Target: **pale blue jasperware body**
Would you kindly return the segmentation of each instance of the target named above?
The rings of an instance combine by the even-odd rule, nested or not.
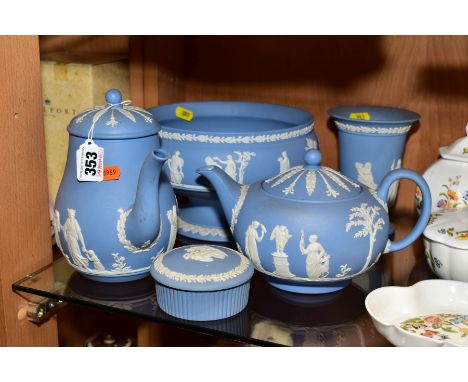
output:
[[[179,210],[179,235],[206,241],[221,242],[230,241],[232,238],[217,197],[206,180],[197,173],[196,169],[205,165],[214,165],[223,169],[239,183],[248,184],[278,173],[288,168],[301,163],[306,149],[318,147],[318,141],[313,129],[314,120],[311,114],[301,109],[281,105],[251,102],[230,102],[212,101],[208,102],[187,102],[161,106],[149,109],[161,125],[161,144],[163,149],[167,151],[170,158],[166,168],[172,184],[178,195],[188,196],[188,204]],[[192,120],[187,121],[176,116],[176,110],[179,106],[194,113]]]
[[[407,135],[414,123],[420,119],[420,115],[410,110],[390,107],[363,105],[354,105],[352,106],[341,106],[332,108],[328,112],[333,119],[338,131],[339,155],[339,169],[342,174],[359,181],[374,190],[388,172],[401,167]],[[398,186],[396,182],[390,191],[388,203],[391,207],[395,200]],[[367,113],[367,119],[362,119],[362,113]]]
[[[98,281],[111,282],[131,281],[146,276],[149,272],[151,261],[156,255],[173,247],[177,228],[177,205],[170,183],[161,169],[167,158],[163,150],[159,149],[158,124],[148,112],[130,105],[128,101],[122,102],[121,95],[117,90],[110,90],[106,95],[107,104],[80,113],[68,124],[69,142],[67,163],[56,200],[54,220],[54,227],[57,243],[70,265],[87,277]],[[120,170],[120,179],[97,182],[77,181],[76,152],[86,139],[94,121],[94,131],[92,135],[93,142],[104,149],[104,166],[118,166]]]
[[[251,278],[254,271],[252,263],[242,254],[229,248],[209,245],[191,245],[174,249],[156,258],[151,268],[151,274],[156,282],[156,293],[158,304],[164,312],[182,319],[202,321],[215,320],[229,317],[238,313],[247,305]]]
[[[220,169],[214,166],[201,167],[198,172],[208,178],[217,192],[237,245],[251,260],[257,270],[265,274],[272,286],[291,292],[316,294],[332,292],[343,288],[351,282],[352,277],[368,270],[383,253],[399,250],[411,244],[423,231],[429,218],[431,202],[429,189],[423,178],[413,171],[404,169],[395,170],[386,175],[375,192],[331,169],[319,166],[321,156],[318,150],[309,150],[305,156],[305,165],[292,168],[287,172],[247,186],[236,183]],[[420,187],[423,195],[423,211],[412,231],[402,240],[395,242],[389,241],[390,227],[386,201],[391,184],[403,178],[410,179]]]

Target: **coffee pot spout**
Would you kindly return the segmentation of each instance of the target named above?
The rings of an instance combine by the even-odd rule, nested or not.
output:
[[[138,183],[134,204],[126,222],[126,235],[133,245],[140,247],[156,238],[160,229],[161,220],[160,217],[160,205],[159,184],[163,165],[168,158],[166,151],[159,149],[151,151],[146,158],[141,168]]]

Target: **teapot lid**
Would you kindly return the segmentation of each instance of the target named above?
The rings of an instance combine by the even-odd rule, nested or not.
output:
[[[268,193],[277,197],[292,200],[314,202],[320,202],[350,199],[358,195],[362,192],[363,187],[359,184],[336,171],[327,167],[319,166],[322,158],[320,151],[316,150],[308,150],[305,155],[305,165],[292,167],[292,168],[280,174],[267,179],[262,182],[262,188]]]
[[[460,208],[439,210],[432,213],[427,226],[423,233],[425,237],[433,241],[456,248],[463,249],[468,249],[468,207],[464,207]]]
[[[442,158],[459,161],[468,162],[468,123],[465,128],[467,136],[458,139],[449,146],[441,147],[439,148],[439,152]]]
[[[157,134],[160,129],[159,124],[150,113],[143,109],[133,106],[129,100],[122,101],[122,95],[120,91],[116,89],[112,89],[106,92],[106,104],[88,109],[80,113],[72,119],[68,127],[68,132],[73,135],[85,138],[87,138],[89,132],[93,127],[92,137],[96,139],[117,139],[138,138]]]

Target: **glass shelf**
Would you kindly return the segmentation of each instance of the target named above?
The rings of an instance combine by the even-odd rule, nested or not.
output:
[[[387,285],[388,270],[383,261],[368,272],[355,278],[350,286],[336,293],[314,296],[294,294],[278,290],[270,286],[258,272],[255,273],[251,283],[249,304],[244,311],[230,318],[215,321],[201,322],[178,319],[163,312],[157,305],[154,282],[151,277],[127,283],[113,284],[94,282],[82,276],[69,266],[64,257],[16,282],[12,286],[13,290],[83,305],[158,323],[171,325],[203,333],[232,339],[249,344],[264,346],[390,346],[389,342],[376,331],[364,305],[365,296],[373,289]],[[411,272],[417,276],[410,278],[412,284],[422,279],[435,278],[422,258]]]

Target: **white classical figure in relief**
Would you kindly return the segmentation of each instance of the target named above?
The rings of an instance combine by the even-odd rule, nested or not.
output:
[[[58,210],[56,210],[54,211],[53,226],[54,230],[55,240],[61,252],[65,254],[62,247],[60,238],[59,234],[62,228],[60,220],[60,214]],[[65,256],[68,258],[68,257],[66,254]]]
[[[67,209],[68,217],[64,224],[62,228],[67,246],[69,250],[69,254],[74,264],[79,267],[84,269],[89,270],[89,261],[86,257],[82,256],[82,252],[87,253],[86,247],[80,226],[75,216],[76,212],[74,209]],[[81,243],[81,249],[79,248]]]
[[[226,159],[222,159],[217,156],[209,156],[205,157],[205,165],[213,165],[218,167],[224,170],[232,179],[237,181],[243,184],[243,181],[245,170],[251,158],[256,155],[255,152],[246,152],[234,151],[234,154],[238,157],[235,159],[232,154],[227,154]],[[236,166],[239,165],[239,167]]]
[[[173,248],[176,240],[178,226],[177,207],[174,205],[171,210],[168,210],[166,214],[171,227],[170,229],[170,233],[169,242],[167,248],[169,250]]]
[[[209,246],[203,245],[188,247],[185,251],[183,258],[186,260],[192,260],[204,262],[211,262],[215,259],[223,259],[227,257],[226,253],[218,249]]]
[[[282,277],[292,277],[295,275],[290,272],[289,266],[288,257],[284,250],[287,243],[292,236],[290,235],[287,227],[283,225],[278,225],[274,227],[270,236],[270,240],[275,240],[275,244],[276,250],[272,255],[275,268],[274,273]]]
[[[366,186],[372,189],[376,189],[377,187],[376,182],[375,184],[372,172],[372,163],[368,162],[364,164],[356,161],[355,165],[358,175],[358,181],[365,185]]]
[[[395,200],[397,195],[398,187],[399,182],[394,182],[390,187],[387,200],[388,200],[388,204],[392,204]],[[390,168],[390,170],[393,170],[401,168],[401,163],[402,165],[401,159],[395,160],[397,159],[394,159]]]
[[[318,235],[313,234],[309,236],[309,244],[305,248],[304,241],[304,232],[305,231],[301,230],[300,249],[302,254],[306,256],[306,272],[309,278],[313,280],[322,278],[328,276],[329,272],[329,260],[330,256],[326,252],[322,245],[318,241]]]
[[[306,138],[306,145],[305,149],[306,151],[312,149],[317,149],[317,143],[314,139],[310,138]]]
[[[168,161],[168,165],[170,170],[170,173],[171,183],[176,184],[181,184],[184,176],[183,171],[184,161],[182,157],[180,156],[180,152],[178,149],[171,157]]]
[[[280,167],[280,169],[279,173],[282,173],[290,169],[290,161],[287,155],[287,153],[286,151],[282,151],[281,156],[277,159],[279,163]]]
[[[257,243],[262,241],[266,232],[266,227],[255,219],[248,227],[246,231],[245,242],[246,254],[257,268],[263,270],[258,253]],[[258,228],[260,228],[261,232],[259,235]]]
[[[94,267],[95,270],[100,272],[105,271],[105,267],[102,264],[97,256],[93,250],[87,250],[86,253],[87,256],[89,261],[93,263]]]

